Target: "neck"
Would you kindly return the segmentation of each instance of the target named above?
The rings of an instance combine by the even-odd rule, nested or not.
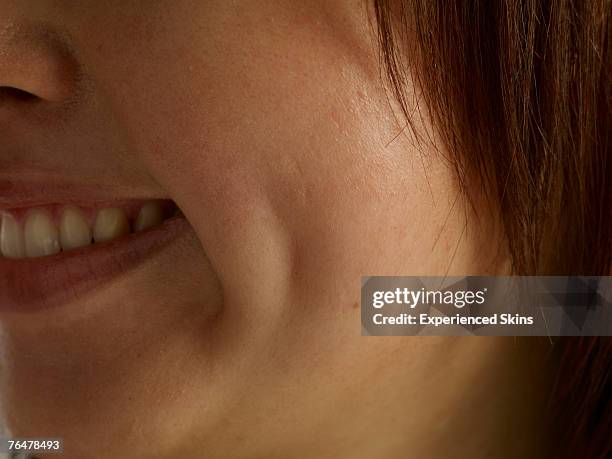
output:
[[[355,400],[355,404],[365,404],[370,411],[357,418],[359,422],[367,425],[355,428],[361,439],[350,443],[349,450],[333,452],[329,457],[344,457],[354,459],[417,457],[423,459],[436,459],[450,457],[468,457],[472,459],[503,457],[507,459],[530,457],[546,457],[547,434],[544,403],[546,399],[545,389],[547,381],[542,377],[544,358],[530,341],[507,337],[484,337],[438,338],[411,338],[411,347],[419,349],[426,340],[440,342],[439,354],[433,356],[426,375],[419,381],[415,373],[420,370],[414,362],[406,362],[405,366],[410,384],[401,384],[401,377],[389,378],[389,386],[382,379],[376,382],[378,399],[367,400]]]

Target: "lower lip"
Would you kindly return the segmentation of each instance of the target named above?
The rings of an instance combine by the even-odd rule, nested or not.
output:
[[[127,272],[170,244],[184,232],[189,230],[190,226],[184,217],[178,216],[167,220],[157,227],[108,242],[95,244],[83,248],[46,257],[16,260],[0,258],[0,312],[34,312],[60,306],[76,299],[101,286],[105,283]]]

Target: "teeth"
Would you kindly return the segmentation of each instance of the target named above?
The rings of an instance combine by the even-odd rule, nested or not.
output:
[[[55,254],[60,251],[59,237],[58,232],[49,215],[44,210],[36,209],[30,212],[26,219],[24,228],[25,248],[25,253],[28,258],[37,257]]]
[[[127,212],[121,208],[105,208],[98,211],[92,227],[89,222],[90,218],[79,208],[73,205],[61,207],[54,205],[49,208],[35,208],[24,211],[0,211],[0,257],[19,259],[41,257],[88,246],[94,242],[104,242],[130,234],[131,230]],[[138,232],[161,224],[166,218],[163,202],[153,200],[144,202],[136,218],[132,223],[133,232]]]
[[[62,250],[70,250],[86,246],[91,244],[92,236],[90,228],[80,210],[74,207],[67,207],[62,212],[60,220],[60,241]]]
[[[99,211],[94,224],[93,233],[94,242],[103,242],[114,239],[118,237],[126,235],[130,233],[130,227],[128,219],[125,212],[121,209],[115,208],[107,208]]]
[[[10,213],[2,213],[0,227],[0,251],[4,257],[11,258],[25,258],[25,250],[22,231],[16,219]]]
[[[145,203],[141,209],[134,224],[134,231],[139,231],[153,227],[158,225],[162,223],[164,219],[164,215],[162,207],[160,203],[156,201],[150,201]]]

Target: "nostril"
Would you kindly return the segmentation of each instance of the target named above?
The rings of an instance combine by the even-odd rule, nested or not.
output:
[[[37,96],[27,91],[19,89],[14,87],[6,86],[0,86],[0,101],[6,99],[11,99],[17,101],[29,102],[34,100],[39,99]]]
[[[21,23],[11,26],[9,21],[8,29],[4,27],[4,21],[0,21],[0,94],[2,103],[11,103],[17,101],[53,102],[54,106],[74,97],[80,83],[81,71],[68,37],[50,29],[46,25],[38,23]]]

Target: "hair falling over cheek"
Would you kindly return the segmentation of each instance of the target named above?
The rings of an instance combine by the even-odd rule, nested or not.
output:
[[[425,0],[374,0],[381,54],[391,88],[410,126],[415,130],[408,105],[410,86],[421,88],[430,114],[443,138],[465,192],[473,202],[479,202],[467,181],[482,183],[491,191],[485,193],[502,220],[515,275],[583,275],[606,276],[612,274],[612,140],[612,55],[609,51],[612,9],[608,0],[580,1],[470,1],[432,2]],[[553,457],[607,458],[612,452],[609,429],[612,424],[610,370],[612,359],[612,341],[609,337],[557,338],[550,354],[556,383],[551,390],[550,418],[559,423],[551,428],[563,439]]]

